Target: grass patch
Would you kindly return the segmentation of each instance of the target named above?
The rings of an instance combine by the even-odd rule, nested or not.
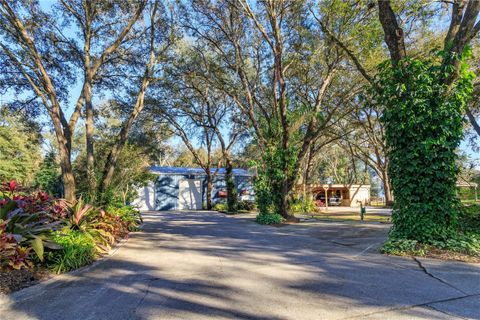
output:
[[[359,214],[355,214],[351,213],[353,214],[344,214],[340,215],[330,214],[314,214],[310,217],[320,220],[343,221],[361,221],[360,216]],[[364,217],[364,221],[370,222],[374,222],[389,223],[391,220],[389,216],[381,215],[370,214],[366,214]]]

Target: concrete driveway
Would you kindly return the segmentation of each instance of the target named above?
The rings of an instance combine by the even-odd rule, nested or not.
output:
[[[326,319],[462,319],[467,318],[480,319],[480,265],[421,259],[417,260],[380,255],[375,251],[387,235],[388,225],[374,224],[311,222],[277,228],[257,225],[251,221],[252,216],[227,216],[213,212],[152,213],[146,214],[143,231],[135,234],[114,254],[90,267],[15,293],[0,300],[0,319],[70,319]]]

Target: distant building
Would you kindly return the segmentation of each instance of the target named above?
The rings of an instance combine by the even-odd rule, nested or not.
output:
[[[310,194],[312,194],[314,199],[318,205],[326,206],[331,205],[336,205],[354,207],[358,207],[361,205],[366,206],[370,201],[370,185],[358,184],[313,184],[306,187]],[[328,198],[328,201],[324,200]]]
[[[151,173],[159,176],[152,182],[138,190],[138,197],[132,204],[137,206],[142,210],[200,210],[206,203],[207,184],[205,171],[200,168],[168,167],[159,167],[155,166],[150,168]],[[250,171],[243,169],[233,169],[233,173],[238,192],[239,200],[253,201],[253,175]],[[213,180],[212,201],[214,203],[226,200],[225,168],[219,168]],[[214,174],[217,169],[212,169],[210,173]]]

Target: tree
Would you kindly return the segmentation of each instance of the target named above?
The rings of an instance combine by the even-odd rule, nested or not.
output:
[[[385,138],[384,125],[381,121],[382,107],[364,102],[351,113],[350,124],[355,128],[350,135],[345,136],[342,143],[346,149],[350,151],[352,155],[365,163],[374,170],[382,182],[385,196],[386,204],[393,204],[393,196],[388,171],[388,159]]]
[[[2,40],[0,44],[2,59],[3,76],[2,86],[20,93],[29,94],[33,93],[33,97],[24,101],[37,109],[42,105],[50,118],[56,135],[66,200],[75,200],[75,182],[71,162],[71,148],[74,131],[84,105],[86,117],[86,142],[88,153],[89,180],[92,188],[95,179],[91,170],[93,166],[93,119],[92,88],[94,81],[101,81],[97,76],[102,69],[104,79],[106,75],[103,68],[106,64],[119,63],[121,59],[115,54],[121,45],[125,45],[126,39],[133,25],[140,17],[146,3],[120,5],[97,2],[63,1],[49,13],[42,10],[37,3],[26,5],[19,3],[12,5],[7,1],[0,2],[0,29]],[[83,75],[83,86],[69,120],[66,119],[66,105],[70,85],[75,82],[79,73]],[[64,25],[71,25],[73,22],[78,27],[83,42],[78,42],[75,38],[66,36],[62,31]]]
[[[181,100],[175,104],[178,108],[167,110],[160,110],[161,116],[167,120],[173,128],[173,132],[180,138],[193,157],[196,164],[204,170],[206,177],[207,186],[206,195],[206,205],[208,210],[212,210],[212,199],[213,181],[218,172],[219,162],[215,162],[213,155],[215,142],[215,133],[211,128],[205,110],[205,105],[197,100],[193,97],[184,95],[185,91],[180,90],[176,96]],[[194,148],[193,141],[197,138],[206,149],[203,157],[201,153],[201,149]]]
[[[57,197],[60,197],[62,193],[61,186],[61,177],[59,168],[58,164],[56,160],[56,155],[54,151],[49,151],[45,156],[37,171],[36,170],[33,183],[33,187],[40,189],[48,193]]]
[[[116,167],[116,163],[127,140],[128,135],[136,119],[144,108],[146,92],[155,74],[155,68],[160,59],[164,59],[167,51],[176,39],[173,33],[168,34],[169,30],[173,30],[173,21],[168,21],[165,16],[158,12],[163,8],[159,8],[159,1],[156,0],[150,8],[149,45],[149,55],[139,87],[134,105],[127,119],[122,126],[115,143],[112,148],[107,158],[98,190],[100,194],[109,187]]]
[[[102,68],[111,61],[119,58],[114,55],[127,38],[127,36],[134,25],[141,16],[146,5],[146,1],[139,2],[136,8],[130,5],[106,4],[102,2],[69,0],[61,0],[62,10],[66,14],[67,18],[77,25],[83,38],[83,47],[79,47],[76,52],[81,62],[82,69],[84,75],[83,82],[82,91],[77,101],[77,107],[85,106],[85,114],[87,162],[87,174],[92,196],[96,187],[96,178],[94,172],[94,109],[92,100],[93,96],[92,92],[94,81],[99,81],[98,75]],[[132,10],[133,14],[131,17],[129,15],[123,16],[128,10]],[[110,18],[114,14],[116,21]],[[125,24],[121,23],[125,20]]]
[[[40,147],[41,139],[39,129],[35,124],[28,121],[26,116],[23,112],[18,113],[14,113],[4,106],[0,107],[0,181],[10,180],[13,179],[24,185],[29,185],[33,180],[35,172],[38,168],[41,156]]]
[[[2,43],[0,49],[3,60],[2,88],[24,94],[34,94],[32,98],[22,103],[37,111],[42,104],[52,120],[58,142],[59,160],[61,165],[66,199],[75,200],[75,181],[71,166],[72,154],[72,141],[76,125],[84,109],[85,121],[86,166],[89,185],[89,195],[92,200],[109,187],[121,150],[134,123],[143,109],[145,96],[148,86],[159,75],[157,63],[164,60],[176,37],[173,16],[160,1],[113,2],[68,0],[60,0],[48,10],[44,10],[35,3],[31,5],[21,4],[10,5],[7,1],[2,1],[0,15]],[[125,121],[108,156],[108,162],[99,159],[105,166],[102,175],[95,176],[94,134],[98,107],[94,107],[95,99],[110,96],[126,109],[122,116]],[[82,88],[76,100],[69,121],[65,116],[68,112],[68,94],[76,81]],[[66,34],[65,27],[72,33],[77,33],[77,38]]]
[[[455,194],[456,176],[458,172],[456,150],[462,137],[462,121],[464,109],[472,90],[472,75],[464,62],[469,53],[468,44],[480,29],[480,23],[476,22],[480,9],[480,1],[452,1],[450,25],[443,42],[443,48],[439,57],[425,56],[410,56],[415,49],[409,52],[405,42],[406,36],[403,27],[416,31],[416,18],[428,18],[437,13],[438,5],[421,2],[397,2],[393,7],[390,1],[378,1],[379,22],[382,28],[390,57],[389,62],[380,66],[378,75],[372,77],[349,45],[332,32],[328,32],[337,45],[347,54],[362,76],[370,83],[372,98],[384,107],[383,117],[389,161],[388,168],[395,200],[393,215],[394,225],[390,234],[394,238],[404,238],[426,242],[443,239],[449,236],[455,228],[458,204]],[[419,9],[413,14],[404,8],[413,5]]]
[[[265,192],[257,193],[259,199],[263,193],[268,204],[261,208],[274,208],[272,212],[281,214],[287,218],[291,218],[288,208],[288,200],[298,176],[301,165],[308,152],[310,145],[338,120],[339,104],[325,104],[329,97],[328,90],[339,72],[343,53],[338,50],[330,50],[327,40],[318,41],[312,36],[320,31],[311,25],[312,15],[308,12],[306,3],[299,1],[265,1],[252,8],[247,1],[217,3],[213,4],[202,1],[195,1],[190,3],[196,13],[187,16],[184,23],[190,35],[195,38],[199,51],[212,51],[215,66],[210,66],[210,72],[206,73],[200,70],[196,73],[209,87],[217,89],[234,101],[237,109],[248,123],[255,138],[257,147],[261,149],[263,156],[258,167],[258,172],[265,183],[259,184],[267,188]]]

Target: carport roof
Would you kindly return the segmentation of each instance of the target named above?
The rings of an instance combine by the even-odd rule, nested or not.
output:
[[[171,174],[186,175],[190,175],[194,174],[197,175],[201,175],[205,174],[204,170],[201,168],[176,167],[162,166],[150,166],[150,172],[158,174]],[[234,176],[244,176],[251,177],[255,175],[253,173],[245,169],[238,168],[234,168],[233,171]],[[225,168],[219,168],[217,174],[221,175],[225,175],[226,171]],[[216,169],[212,168],[210,173],[215,174]]]

